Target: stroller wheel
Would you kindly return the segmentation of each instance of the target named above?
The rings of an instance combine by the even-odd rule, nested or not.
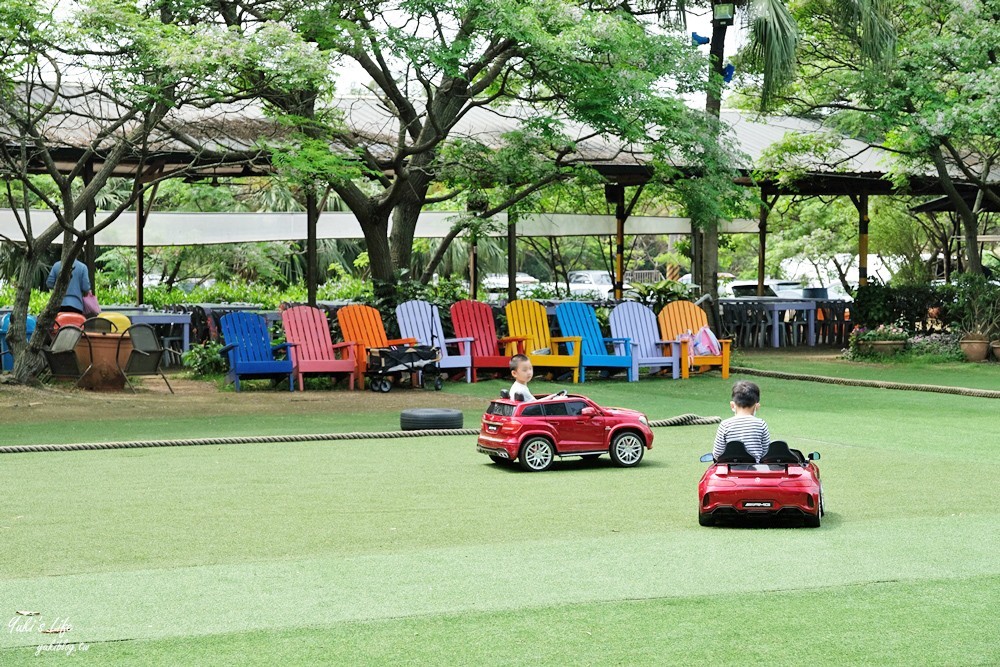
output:
[[[439,375],[435,380],[434,385],[434,389],[438,391],[442,390],[443,385],[443,381],[442,379]]]
[[[387,378],[383,378],[379,384],[378,389],[380,391],[383,393],[387,393],[391,391],[392,387],[391,381]]]
[[[371,378],[369,382],[369,389],[373,392],[378,392],[381,382],[378,378]]]

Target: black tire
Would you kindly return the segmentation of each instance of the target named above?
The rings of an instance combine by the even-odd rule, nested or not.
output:
[[[600,458],[601,454],[585,454],[587,455],[582,455],[581,458],[584,461],[594,461]]]
[[[623,431],[616,434],[612,439],[609,449],[610,456],[615,465],[622,467],[632,467],[638,464],[643,458],[646,443],[641,435],[633,431]]]
[[[714,518],[709,514],[699,512],[698,521],[700,526],[706,527],[710,527],[715,525]]]
[[[546,437],[534,436],[525,441],[520,450],[518,461],[523,469],[530,472],[542,472],[549,469],[552,465],[555,459],[555,449],[553,445]]]
[[[443,386],[443,381],[442,379],[439,375],[435,380],[434,384],[434,388],[437,392],[441,390]]]
[[[815,515],[806,515],[804,519],[804,526],[812,528],[817,528],[821,526],[821,517],[819,512]]]
[[[489,455],[489,457],[494,463],[502,465],[507,465],[512,462],[508,459],[497,455]]]
[[[415,408],[402,411],[400,417],[400,427],[403,431],[430,429],[463,429],[464,419],[463,413],[457,409],[434,408]]]
[[[383,378],[379,384],[379,390],[383,393],[387,393],[391,391],[392,387],[392,382],[387,378]]]
[[[374,377],[369,380],[369,388],[373,393],[378,393],[379,389],[380,381]]]

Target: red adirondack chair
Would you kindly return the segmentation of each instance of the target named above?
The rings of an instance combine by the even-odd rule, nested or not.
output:
[[[457,337],[472,337],[472,350],[473,382],[477,381],[477,369],[502,370],[509,370],[510,357],[516,354],[525,354],[525,342],[528,337],[507,337],[498,339],[495,320],[489,305],[478,301],[462,300],[452,305],[451,310],[452,323]],[[504,353],[500,352],[500,345],[504,345]]]
[[[341,307],[337,312],[338,321],[344,340],[355,345],[355,356],[358,376],[363,387],[367,368],[367,350],[374,348],[384,348],[402,345],[416,345],[417,341],[413,338],[395,339],[389,341],[378,310],[370,306],[355,304]]]
[[[289,308],[282,312],[281,316],[287,342],[295,345],[290,349],[293,362],[293,376],[297,379],[300,392],[304,390],[304,374],[343,375],[347,376],[349,389],[354,390],[357,373],[357,362],[355,358],[355,346],[353,342],[333,344],[326,315],[320,309],[308,306],[298,306]]]

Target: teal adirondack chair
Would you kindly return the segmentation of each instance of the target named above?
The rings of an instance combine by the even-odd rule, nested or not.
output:
[[[293,362],[289,351],[293,344],[272,345],[266,321],[263,316],[253,313],[237,311],[222,316],[220,320],[224,340],[227,345],[220,351],[228,356],[230,368],[226,378],[228,382],[233,382],[237,391],[240,391],[240,379],[265,379],[276,380],[287,375],[290,391],[294,391],[293,374]],[[274,356],[283,349],[287,358],[281,359]]]
[[[582,338],[582,347],[580,381],[584,383],[587,367],[612,371],[625,369],[629,381],[638,381],[638,368],[633,362],[631,339],[627,337],[617,338],[603,336],[594,309],[589,305],[578,302],[565,302],[556,306],[556,315],[561,333],[565,336]]]
[[[420,344],[439,348],[441,356],[437,366],[444,371],[464,369],[467,384],[472,382],[472,364],[471,347],[473,337],[445,338],[438,307],[426,301],[420,300],[411,300],[398,305],[395,311],[401,334],[405,338],[414,338]]]
[[[645,366],[654,371],[658,371],[670,366],[673,379],[679,379],[681,371],[681,359],[687,355],[686,345],[678,340],[661,340],[656,315],[645,305],[633,302],[625,302],[616,306],[610,314],[609,321],[613,338],[631,338],[633,367],[637,375],[639,368]]]

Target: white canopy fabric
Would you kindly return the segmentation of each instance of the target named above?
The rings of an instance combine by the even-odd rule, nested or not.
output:
[[[306,213],[202,213],[152,212],[143,231],[145,246],[203,245],[266,241],[281,241],[306,239]],[[603,236],[616,234],[615,216],[603,215],[555,214],[522,215],[517,224],[517,236]],[[689,234],[692,228],[689,218],[633,216],[626,221],[626,232],[631,235]],[[361,239],[364,235],[353,213],[325,212],[320,216],[317,227],[317,239]],[[126,212],[96,236],[95,244],[102,246],[136,246],[135,212]],[[422,212],[418,221],[416,238],[440,238],[446,236],[460,216],[453,212]],[[0,209],[0,238],[23,242],[23,236],[11,209]],[[723,233],[757,233],[759,224],[754,220],[736,220],[723,224]],[[52,224],[56,220],[50,211],[34,211],[31,216],[33,228],[37,230]],[[503,214],[494,217],[494,224],[482,232],[489,236],[506,236],[507,216]],[[79,230],[83,227],[82,219],[75,224]],[[99,212],[97,220],[103,219]]]

